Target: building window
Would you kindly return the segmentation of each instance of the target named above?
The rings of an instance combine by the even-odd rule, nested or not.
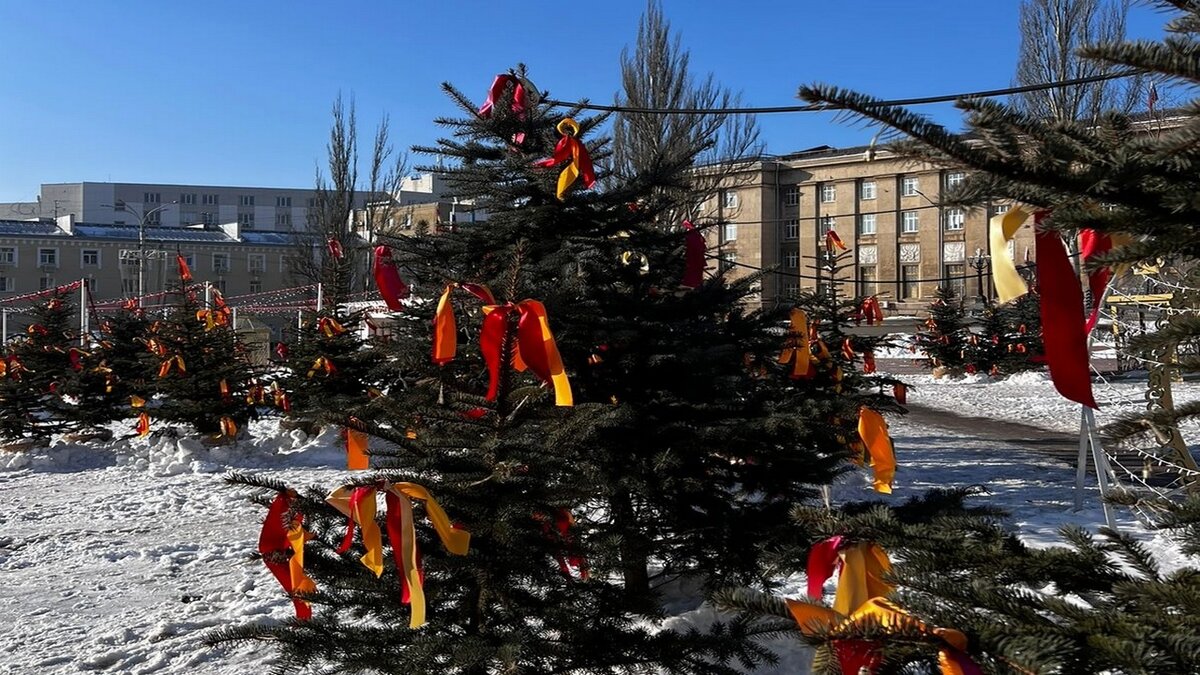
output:
[[[212,272],[227,273],[230,269],[230,253],[212,253]]]
[[[824,184],[821,188],[821,201],[826,203],[836,202],[836,185],[832,184]]]
[[[784,285],[784,297],[789,298],[795,298],[799,293],[799,284],[795,282],[786,282]]]
[[[205,205],[219,205],[219,199],[217,194],[206,194],[202,196],[202,203]]]
[[[0,264],[9,265],[15,265],[17,262],[17,249],[14,247],[0,247]]]
[[[901,265],[901,297],[904,299],[912,299],[919,298],[919,265]]]
[[[285,196],[280,196],[276,198],[276,207],[287,208],[292,206],[292,199],[290,196],[284,197]]]
[[[238,215],[238,222],[240,226],[246,229],[254,229],[254,212],[240,212]]]
[[[784,264],[787,269],[796,269],[799,265],[799,252],[796,250],[789,250],[784,257]]]
[[[42,291],[55,288],[56,286],[54,277],[50,276],[42,276],[39,280],[39,290]]]
[[[901,192],[902,196],[916,196],[919,191],[919,178],[915,177],[905,177],[902,179]]]
[[[739,203],[738,194],[733,191],[722,191],[722,204],[724,208],[734,209],[739,207]]]
[[[113,210],[116,212],[124,212],[126,209],[126,205],[125,201],[117,200],[113,206]]]
[[[0,276],[0,292],[13,292],[15,289],[15,279],[12,277],[4,276]]]
[[[97,280],[93,277],[88,277],[83,280],[88,290],[94,296],[97,292]]]
[[[245,206],[255,206],[255,197],[252,195],[240,195],[239,198],[239,205],[244,207]]]
[[[862,214],[859,218],[859,235],[873,235],[877,233],[876,224],[876,214]]]
[[[261,280],[256,279],[252,279],[249,283],[249,293],[258,293],[262,292],[263,286]]]
[[[253,253],[248,255],[248,272],[261,274],[261,273],[265,272],[266,260],[265,254],[255,254]]]
[[[954,172],[946,173],[946,187],[949,189],[954,188],[962,184],[966,176],[965,172],[958,171]]]
[[[857,294],[861,296],[872,296],[877,294],[877,268],[872,265],[870,266],[860,266],[858,269],[858,289]]]
[[[876,182],[872,180],[870,181],[864,181],[861,183],[860,194],[860,200],[872,200],[876,199]]]
[[[136,278],[122,278],[121,282],[122,294],[126,296],[136,293]]]
[[[737,223],[726,223],[722,224],[722,233],[723,241],[733,241],[737,239]]]
[[[160,210],[158,211],[153,211],[145,214],[145,220],[147,224],[154,225],[161,225],[161,219],[162,211]]]
[[[784,239],[789,240],[794,240],[799,238],[799,219],[790,219],[784,222]]]
[[[829,230],[834,229],[836,224],[834,216],[821,216],[819,223],[819,231],[818,235],[823,237]]]
[[[196,193],[180,193],[179,203],[182,205],[194,205],[196,202]]]
[[[214,225],[216,220],[215,215],[211,212],[202,212],[201,215],[201,221],[204,225],[209,226]]]
[[[317,204],[317,199],[314,197],[310,197],[307,201],[307,207],[310,208],[315,208]]]
[[[160,193],[154,192],[145,192],[143,202],[148,204],[161,202],[161,197]]]
[[[963,229],[965,220],[965,212],[960,208],[950,208],[945,212],[946,224],[946,230],[953,231],[959,231]]]
[[[965,266],[962,264],[946,264],[944,268],[944,273],[943,286],[951,290],[955,296],[960,298],[965,295]]]
[[[919,212],[915,211],[904,211],[902,214],[902,233],[916,233],[919,228]]]
[[[283,226],[290,227],[291,223],[292,223],[291,214],[287,213],[277,213],[275,218],[275,222],[276,226]]]
[[[737,262],[737,254],[733,251],[726,251],[721,253],[720,259],[722,271],[728,270],[734,267]]]
[[[800,199],[800,188],[797,186],[791,186],[786,189],[784,193],[784,206],[798,206]]]
[[[100,251],[97,249],[83,249],[81,252],[81,265],[86,267],[87,266],[98,267],[100,264]]]
[[[58,267],[58,250],[53,248],[38,248],[38,254],[39,266],[46,267]]]
[[[1010,205],[1005,204],[1003,205],[995,205],[993,208],[993,212],[995,215],[999,215],[1007,213],[1010,209]]]

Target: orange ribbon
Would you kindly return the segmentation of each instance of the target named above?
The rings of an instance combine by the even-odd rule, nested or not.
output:
[[[223,401],[227,402],[231,399],[229,386],[226,380],[222,379],[219,383],[219,392],[221,397]]]
[[[328,376],[337,372],[337,368],[330,359],[324,356],[319,356],[314,362],[307,373],[307,378],[312,378],[317,372],[323,372]]]
[[[826,250],[832,250],[836,249],[841,251],[845,251],[848,249],[836,231],[831,227],[825,234]]]
[[[347,470],[369,470],[369,457],[368,452],[369,438],[368,434],[346,426],[345,433],[347,452]]]
[[[460,287],[469,292],[487,305],[495,305],[496,301],[490,290],[485,286],[479,284],[467,283],[459,284],[453,283],[447,285],[438,302],[434,320],[433,361],[441,367],[455,358],[457,350],[457,330],[451,295],[454,288]]]
[[[858,426],[859,434],[869,454],[873,471],[873,488],[878,492],[888,494],[892,493],[892,485],[896,468],[893,443],[889,435],[887,423],[878,412],[864,406],[860,410]]]
[[[790,313],[790,327],[787,340],[778,360],[782,364],[792,363],[790,376],[793,380],[808,377],[811,355],[811,347],[807,316],[803,310],[794,307]]]
[[[192,274],[184,256],[177,253],[176,260],[181,281],[186,284],[192,280]]]
[[[139,437],[145,437],[150,431],[150,419],[148,413],[143,412],[139,414],[138,420],[135,426],[135,430]]]
[[[420,558],[413,517],[413,498],[424,502],[427,515],[445,548],[452,554],[465,555],[469,548],[470,534],[453,526],[445,512],[427,489],[414,483],[392,483],[382,482],[378,489],[384,491],[387,507],[386,520],[390,542],[402,585],[402,600],[411,606],[410,628],[416,628],[425,624],[426,607]],[[326,501],[349,519],[347,535],[338,552],[348,551],[353,539],[353,529],[356,523],[362,530],[362,540],[367,553],[360,559],[378,578],[383,572],[383,556],[381,536],[375,520],[377,488],[372,486],[356,487],[345,486],[335,489]]]
[[[343,334],[348,331],[337,321],[330,317],[321,317],[317,323],[317,330],[327,337],[332,337]]]
[[[234,420],[226,415],[220,418],[220,425],[221,435],[232,438],[237,436],[238,431],[238,427]]]
[[[165,377],[171,372],[173,365],[179,374],[186,374],[186,368],[184,360],[180,355],[176,355],[165,360],[160,366],[158,377],[161,378]]]
[[[551,167],[566,161],[570,162],[559,175],[556,192],[557,198],[562,202],[567,191],[574,182],[581,177],[586,188],[592,188],[596,180],[591,158],[585,146],[577,137],[580,131],[578,123],[571,118],[565,118],[555,127],[562,137],[557,144],[552,157],[538,162],[534,166]]]

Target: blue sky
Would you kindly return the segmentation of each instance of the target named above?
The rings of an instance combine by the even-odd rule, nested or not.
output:
[[[584,3],[448,0],[437,2],[364,1],[326,2],[128,0],[119,2],[2,0],[0,14],[5,36],[0,74],[0,201],[33,200],[41,182],[107,181],[303,187],[311,185],[328,130],[330,104],[339,92],[356,97],[362,126],[369,131],[384,112],[390,115],[396,147],[432,143],[440,134],[432,119],[457,110],[438,89],[443,80],[482,100],[494,75],[519,62],[528,63],[532,79],[555,98],[610,102],[619,84],[619,52],[634,40],[643,0]],[[1010,85],[1017,53],[1017,0],[663,0],[665,12],[691,52],[693,68],[739,91],[750,106],[790,105],[800,83],[824,81],[891,98],[996,88]],[[761,116],[761,127],[769,152],[782,153],[822,144],[845,146],[866,142],[871,132],[836,122],[827,113]],[[1130,16],[1130,36],[1160,36],[1163,16],[1138,5]],[[945,106],[925,109],[939,120],[954,124],[954,112]]]

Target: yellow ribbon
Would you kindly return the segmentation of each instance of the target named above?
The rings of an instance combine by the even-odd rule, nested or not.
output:
[[[550,375],[555,393],[557,406],[573,406],[573,393],[552,333],[548,321],[548,317],[544,306],[540,301],[532,300],[525,300],[518,304],[524,309],[532,313],[537,317],[541,335],[550,370]]]
[[[307,378],[311,379],[316,373],[322,371],[327,375],[331,374],[333,372],[334,368],[332,361],[324,356],[319,356],[313,363],[307,373]]]
[[[304,544],[314,537],[303,528],[301,522],[297,519],[292,522],[287,531],[287,539],[294,553],[289,561],[289,570],[292,583],[292,593],[297,594],[310,594],[316,591],[315,583],[306,574],[304,570]]]
[[[1008,250],[1008,243],[1029,215],[1020,206],[1014,206],[1008,212],[994,216],[990,219],[989,234],[993,276],[999,303],[1003,304],[1026,293],[1028,289],[1026,284],[1017,271],[1013,259]]]
[[[373,490],[359,501],[357,508],[352,510],[350,504],[354,488],[344,486],[333,491],[325,501],[356,523],[362,531],[362,540],[366,552],[359,560],[378,577],[383,573],[383,558],[381,533],[375,519],[376,513],[375,491]]]
[[[863,542],[842,549],[839,553],[842,563],[834,604],[834,608],[839,614],[848,615],[857,610],[872,598],[889,594],[894,588],[882,580],[883,575],[891,571],[890,561],[885,551],[875,543]]]
[[[178,355],[166,359],[160,366],[158,376],[161,378],[166,377],[170,372],[174,365],[180,374],[186,373],[186,368],[185,363],[182,357]]]
[[[889,436],[886,422],[880,414],[864,406],[860,410],[858,426],[859,434],[869,454],[873,471],[873,488],[878,492],[888,494],[892,492],[892,484],[896,468],[893,444]]]

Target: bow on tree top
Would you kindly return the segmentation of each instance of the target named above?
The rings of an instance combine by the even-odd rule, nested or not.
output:
[[[339,552],[346,552],[352,546],[355,523],[361,528],[363,545],[367,552],[361,557],[361,562],[378,577],[383,571],[382,537],[375,518],[377,493],[383,491],[387,510],[386,525],[401,584],[402,602],[411,606],[410,627],[416,628],[425,624],[426,609],[423,582],[424,578],[414,524],[412,499],[423,501],[427,515],[444,546],[449,552],[458,555],[467,555],[471,534],[453,526],[445,512],[425,487],[409,482],[393,483],[381,482],[372,486],[344,486],[336,489],[327,497],[327,502],[348,518],[348,530]]]
[[[578,123],[571,118],[565,118],[555,127],[562,137],[557,144],[552,157],[536,162],[535,167],[552,167],[565,162],[569,162],[559,175],[556,194],[560,201],[564,200],[566,192],[577,179],[582,178],[585,188],[592,188],[596,180],[591,158],[584,144],[577,138],[580,131]]]

